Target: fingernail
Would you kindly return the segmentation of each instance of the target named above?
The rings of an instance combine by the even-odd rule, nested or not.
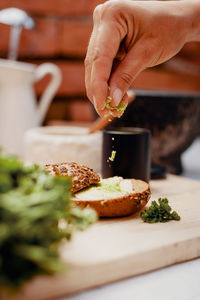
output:
[[[117,88],[116,88],[113,93],[113,98],[112,96],[115,107],[116,106],[118,106],[119,105],[123,97],[123,94],[121,90]]]
[[[95,97],[93,97],[93,103],[96,110],[97,112],[97,106]]]

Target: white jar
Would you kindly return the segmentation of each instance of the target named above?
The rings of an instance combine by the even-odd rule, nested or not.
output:
[[[45,127],[40,127],[34,128],[26,132],[24,140],[25,149],[24,150],[24,155],[25,161],[42,165],[50,163],[73,162],[87,166],[91,168],[100,174],[101,168],[102,138],[102,133],[99,131],[92,134],[88,134],[88,128],[75,126],[47,126]]]

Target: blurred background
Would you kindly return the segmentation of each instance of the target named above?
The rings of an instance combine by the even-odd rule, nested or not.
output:
[[[0,10],[10,7],[15,7],[24,10],[34,19],[36,25],[31,29],[22,29],[19,47],[18,60],[39,65],[44,62],[51,62],[57,65],[62,73],[62,82],[47,112],[43,125],[61,125],[76,122],[73,124],[89,124],[97,117],[92,106],[86,96],[84,80],[84,59],[90,35],[92,31],[92,14],[95,6],[106,1],[99,0],[30,0],[0,0]],[[130,125],[150,128],[153,134],[153,142],[155,146],[167,128],[167,135],[162,143],[155,151],[164,147],[175,128],[177,132],[170,141],[171,145],[176,143],[177,135],[181,137],[181,145],[178,145],[178,149],[173,150],[169,160],[176,165],[168,168],[169,164],[165,162],[169,155],[164,153],[164,158],[159,159],[154,162],[163,165],[174,173],[181,173],[180,159],[181,153],[185,151],[199,135],[200,121],[200,106],[199,102],[200,82],[200,43],[194,42],[185,45],[181,52],[166,63],[142,72],[133,83],[133,88],[138,92],[138,96],[144,100],[150,98],[159,101],[164,97],[163,108],[159,107],[155,101],[152,109],[145,113],[145,123],[143,110],[145,103],[139,111],[139,101],[135,101],[132,105],[132,110],[137,111],[137,118],[133,117],[130,106],[128,117],[116,126],[126,123]],[[0,23],[0,58],[7,58],[10,34],[10,26]],[[46,77],[34,85],[38,100],[51,77]],[[187,127],[186,131],[183,137],[181,131]],[[160,127],[160,119],[165,120]],[[190,123],[194,116],[195,122]],[[184,125],[180,126],[181,121]]]

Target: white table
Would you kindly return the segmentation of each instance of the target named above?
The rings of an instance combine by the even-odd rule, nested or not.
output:
[[[77,294],[70,297],[65,297],[61,300],[109,300],[113,299],[118,300],[144,300],[175,300],[200,300],[200,258],[192,261],[179,264],[159,270],[146,274],[131,278],[94,289]],[[200,180],[200,139],[195,141],[191,147],[183,154],[182,159],[184,168],[184,172],[183,176]]]

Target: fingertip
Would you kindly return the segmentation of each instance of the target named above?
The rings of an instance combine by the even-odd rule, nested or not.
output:
[[[93,99],[93,104],[95,108],[96,111],[100,117],[103,117],[105,113],[105,104],[106,104],[105,102],[101,103],[100,104],[94,96]]]
[[[100,80],[98,77],[98,80],[93,80],[93,99],[94,105],[96,110],[100,116],[102,115],[102,111],[105,110],[107,94],[108,94],[108,86],[107,81],[103,80]]]
[[[95,97],[93,97],[93,104],[97,113],[100,115],[99,112],[99,108]]]
[[[128,104],[134,101],[136,97],[136,96],[133,90],[132,89],[128,89],[130,90],[127,90],[126,95],[127,93],[128,100]]]

